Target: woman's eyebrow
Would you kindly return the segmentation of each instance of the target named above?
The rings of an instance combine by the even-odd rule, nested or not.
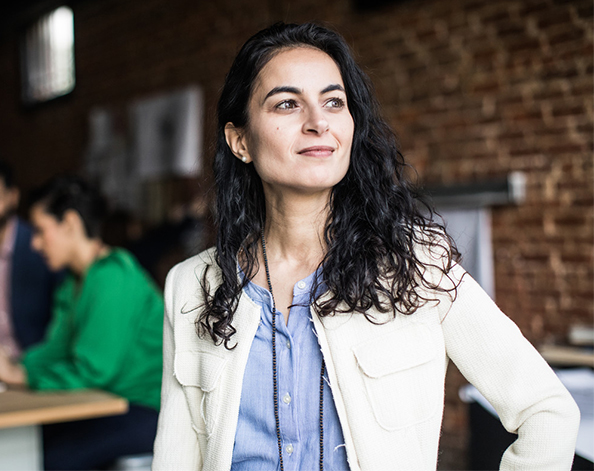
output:
[[[344,87],[339,84],[331,84],[322,90],[321,94],[324,94],[329,92],[338,90],[344,92],[345,92]]]
[[[295,87],[289,86],[278,86],[280,87],[275,87],[268,92],[263,101],[264,102],[270,97],[276,94],[283,93],[289,93],[298,94],[298,95],[302,93],[302,90],[299,89]]]

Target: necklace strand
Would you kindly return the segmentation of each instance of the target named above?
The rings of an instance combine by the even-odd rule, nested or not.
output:
[[[273,396],[275,423],[280,465],[280,471],[284,471],[282,451],[282,443],[281,439],[278,400],[277,362],[276,359],[276,305],[272,287],[268,262],[267,258],[265,237],[262,230],[261,237],[261,241],[267,281],[268,286],[272,299],[272,358],[273,380]],[[319,443],[320,450],[319,457],[319,470],[323,471],[323,395],[324,383],[325,363],[322,358],[320,379],[319,410],[320,442]]]

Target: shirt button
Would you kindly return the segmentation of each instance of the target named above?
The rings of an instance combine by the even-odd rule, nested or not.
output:
[[[286,451],[289,455],[293,453],[294,449],[292,444],[288,444],[285,449]]]
[[[286,393],[283,397],[282,399],[284,403],[289,404],[291,404],[290,403],[292,399],[289,393]]]
[[[299,281],[297,284],[298,288],[300,289],[304,289],[306,287],[306,283],[303,281]]]
[[[287,348],[289,349],[291,348],[291,344],[290,340],[287,340],[286,343]]]

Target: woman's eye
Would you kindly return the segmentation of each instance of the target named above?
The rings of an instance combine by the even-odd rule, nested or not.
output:
[[[297,107],[297,103],[293,100],[285,100],[276,105],[276,108],[280,110],[286,110],[293,109]]]
[[[344,108],[345,104],[344,100],[340,98],[337,97],[329,99],[326,103],[326,107],[327,106],[331,108],[338,109]]]

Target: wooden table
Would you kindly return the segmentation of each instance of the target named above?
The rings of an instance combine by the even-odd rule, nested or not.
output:
[[[103,391],[89,390],[50,392],[35,392],[23,389],[12,388],[0,394],[0,471],[33,471],[43,469],[42,462],[41,424],[79,420],[103,416],[123,414],[128,410],[128,403],[125,399]]]

